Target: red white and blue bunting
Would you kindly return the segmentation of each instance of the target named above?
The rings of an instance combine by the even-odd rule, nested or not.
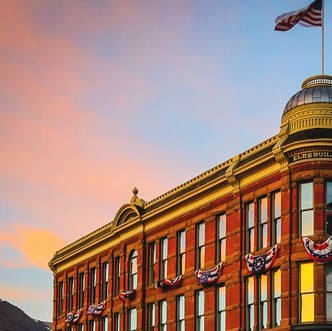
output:
[[[125,301],[123,300],[129,299],[135,296],[136,292],[135,290],[128,290],[130,291],[123,292],[119,295],[119,299]]]
[[[258,274],[263,272],[269,269],[272,265],[275,259],[276,259],[278,247],[279,246],[275,245],[266,253],[261,255],[255,256],[251,254],[247,254],[245,258],[246,260],[246,265],[249,272],[250,273],[254,274]]]
[[[78,322],[82,313],[82,311],[80,308],[75,314],[72,322],[73,324]]]
[[[97,305],[90,305],[87,311],[87,315],[95,315],[93,316],[101,315],[104,309],[105,309],[106,303],[104,300],[103,302]]]
[[[66,323],[74,324],[78,322],[81,315],[82,311],[80,308],[75,314],[73,313],[68,313],[65,320]]]
[[[327,262],[331,260],[332,258],[332,236],[330,236],[326,241],[320,244],[315,242],[307,237],[303,237],[301,238],[305,249],[308,255],[314,260],[320,262]]]
[[[74,315],[74,313],[68,313],[65,320],[66,323],[73,323]]]
[[[157,281],[155,284],[155,288],[162,288],[167,289],[174,286],[179,285],[183,277],[184,276],[180,275],[172,279],[167,278],[162,280]]]
[[[221,274],[222,272],[222,262],[221,262],[218,264],[213,268],[205,271],[199,270],[198,269],[195,273],[195,275],[198,280],[199,284],[207,284],[215,282]]]

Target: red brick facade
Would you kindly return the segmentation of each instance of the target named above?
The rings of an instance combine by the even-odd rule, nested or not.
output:
[[[163,300],[167,301],[167,331],[177,331],[177,296],[185,295],[185,330],[198,330],[198,311],[196,293],[200,290],[204,290],[204,320],[205,330],[218,330],[218,287],[225,286],[226,300],[224,309],[225,330],[258,330],[262,328],[280,330],[301,330],[332,329],[327,312],[326,278],[325,270],[329,263],[314,262],[304,250],[300,233],[300,201],[299,184],[313,182],[313,213],[314,233],[309,237],[320,244],[330,235],[326,233],[326,194],[327,182],[332,181],[332,167],[331,104],[324,103],[324,108],[330,111],[323,116],[330,118],[330,127],[323,127],[324,132],[321,136],[296,138],[297,133],[279,134],[246,152],[214,168],[158,198],[147,203],[139,199],[135,192],[131,203],[122,207],[117,214],[113,222],[57,252],[50,265],[54,273],[54,331],[77,330],[84,324],[84,330],[90,330],[92,319],[96,330],[115,330],[115,314],[119,313],[120,330],[130,330],[129,310],[135,307],[137,314],[135,330],[148,330],[148,304],[155,303],[155,330],[159,330],[160,320],[159,302]],[[260,275],[253,275],[255,289],[253,302],[254,320],[248,316],[248,299],[247,278],[251,276],[247,269],[245,257],[248,252],[248,217],[245,209],[248,203],[254,203],[254,248],[250,253],[256,256],[266,253],[273,245],[272,216],[273,197],[276,191],[281,193],[281,240],[278,244],[277,256],[270,269],[263,273],[267,278],[267,296],[262,299],[263,290],[260,286]],[[179,285],[165,289],[155,288],[154,284],[148,285],[149,243],[156,242],[155,282],[159,280],[160,254],[160,240],[166,237],[168,242],[167,267],[167,278],[177,277],[177,232],[185,229],[185,272]],[[200,285],[195,275],[197,260],[197,223],[205,223],[205,264],[203,270],[212,269],[217,263],[217,216],[221,214],[226,214],[226,256],[221,274],[216,281],[208,285]],[[313,290],[303,300],[313,294],[314,300],[314,318],[310,321],[301,321],[301,285],[299,265],[304,262],[313,263]],[[108,293],[105,308],[99,316],[88,315],[91,268],[96,268],[96,304],[102,303],[102,264],[109,262]],[[135,296],[121,300],[115,290],[116,267],[115,260],[119,256],[121,265],[119,294],[129,290],[129,257],[133,250],[137,251],[137,286]],[[267,199],[267,246],[258,250],[260,230],[259,217],[259,203],[263,197]],[[67,313],[79,311],[79,274],[85,272],[84,302],[78,323],[65,323]],[[276,301],[273,282],[274,272],[281,271],[281,291],[280,295],[281,319],[276,316]],[[68,310],[68,281],[72,276],[74,280],[73,310]],[[63,281],[63,312],[59,312],[59,285]],[[301,131],[309,133],[316,129],[309,126]],[[103,317],[107,317],[107,328],[101,324]]]

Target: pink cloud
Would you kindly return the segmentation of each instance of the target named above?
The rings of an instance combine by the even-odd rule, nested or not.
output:
[[[19,267],[36,266],[44,269],[48,269],[48,263],[55,251],[66,243],[58,236],[49,230],[37,228],[21,224],[12,225],[12,232],[8,233],[0,232],[0,239],[2,243],[10,246],[22,254],[22,259],[15,261],[9,261],[3,256],[0,263],[8,267]]]
[[[49,302],[50,300],[50,291],[37,288],[28,288],[17,285],[15,288],[11,287],[7,287],[0,284],[0,288],[1,298],[5,298],[7,300],[12,302],[19,301],[39,302],[42,301]]]
[[[150,67],[164,61],[183,74],[183,80],[200,88],[202,78],[192,69],[202,66],[208,71],[214,69],[210,59],[191,55],[181,44],[185,35],[190,14],[187,2],[174,2],[175,7],[162,8],[175,13],[169,29],[157,23],[164,15],[159,6],[140,5],[134,2],[116,1],[101,10],[82,1],[64,2],[58,5],[53,17],[46,16],[44,1],[35,1],[32,6],[12,0],[0,15],[0,43],[9,51],[0,55],[2,74],[0,81],[0,92],[7,101],[0,114],[0,150],[0,172],[4,179],[3,190],[13,206],[26,215],[26,219],[38,229],[44,221],[51,230],[64,240],[72,240],[112,219],[118,207],[130,200],[132,187],[138,186],[141,198],[148,200],[180,183],[188,171],[184,156],[172,154],[172,159],[152,142],[130,132],[128,123],[134,124],[135,118],[146,115],[139,112],[152,95],[167,85],[161,81],[158,87],[145,74]],[[83,36],[89,38],[98,33],[104,32],[117,35],[119,55],[106,57],[89,49],[83,41]],[[30,257],[24,256],[31,262],[41,264],[29,242],[24,242],[33,253]],[[90,95],[91,104],[99,102],[103,107],[95,109],[84,104],[85,95]],[[97,100],[99,89],[104,89],[101,100]],[[14,236],[21,237],[22,233],[16,228]],[[14,238],[11,242],[21,249]],[[61,16],[61,24],[55,20]],[[144,120],[149,126],[149,117]],[[19,218],[15,222],[24,223]]]

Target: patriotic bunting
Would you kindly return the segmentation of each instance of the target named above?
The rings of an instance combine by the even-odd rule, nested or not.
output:
[[[136,291],[134,290],[130,290],[126,292],[122,292],[119,296],[119,299],[124,301],[125,300],[133,297],[136,293]]]
[[[155,288],[167,288],[172,287],[178,285],[181,281],[183,276],[181,275],[180,275],[175,278],[171,279],[165,278],[167,279],[160,280],[155,283]]]
[[[66,323],[73,323],[74,315],[73,313],[68,313],[65,320]]]
[[[247,254],[245,258],[246,260],[247,270],[248,268],[249,273],[258,274],[263,272],[269,269],[273,263],[277,255],[278,245],[274,245],[267,253],[257,256],[255,256],[251,254]]]
[[[307,253],[313,260],[320,262],[327,262],[331,260],[332,258],[332,236],[330,236],[324,243],[320,244],[316,243],[312,240],[307,237],[302,237],[302,242]]]
[[[102,313],[105,308],[106,303],[104,300],[103,302],[97,305],[90,305],[87,312],[87,315],[96,315],[94,316],[98,315],[102,314]]]
[[[78,322],[81,315],[82,311],[80,308],[74,315],[72,322],[73,324]]]
[[[298,23],[305,27],[322,26],[323,22],[322,15],[322,0],[316,0],[308,6],[302,9],[286,13],[277,17],[275,20],[276,25],[275,26],[275,31],[287,31],[294,27]]]
[[[196,278],[198,279],[199,284],[207,284],[215,282],[221,274],[222,270],[222,262],[221,262],[213,268],[209,270],[204,271],[200,270],[197,270],[195,273]]]

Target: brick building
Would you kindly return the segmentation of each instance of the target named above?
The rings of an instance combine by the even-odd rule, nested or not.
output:
[[[138,198],[138,191],[134,188],[132,200],[120,208],[111,222],[56,252],[49,265],[54,275],[54,300],[53,331],[78,330],[169,330],[257,330],[264,329],[287,330],[332,330],[332,256],[332,135],[332,76],[315,76],[304,81],[301,90],[291,97],[282,114],[280,130],[278,134],[148,202]]]

